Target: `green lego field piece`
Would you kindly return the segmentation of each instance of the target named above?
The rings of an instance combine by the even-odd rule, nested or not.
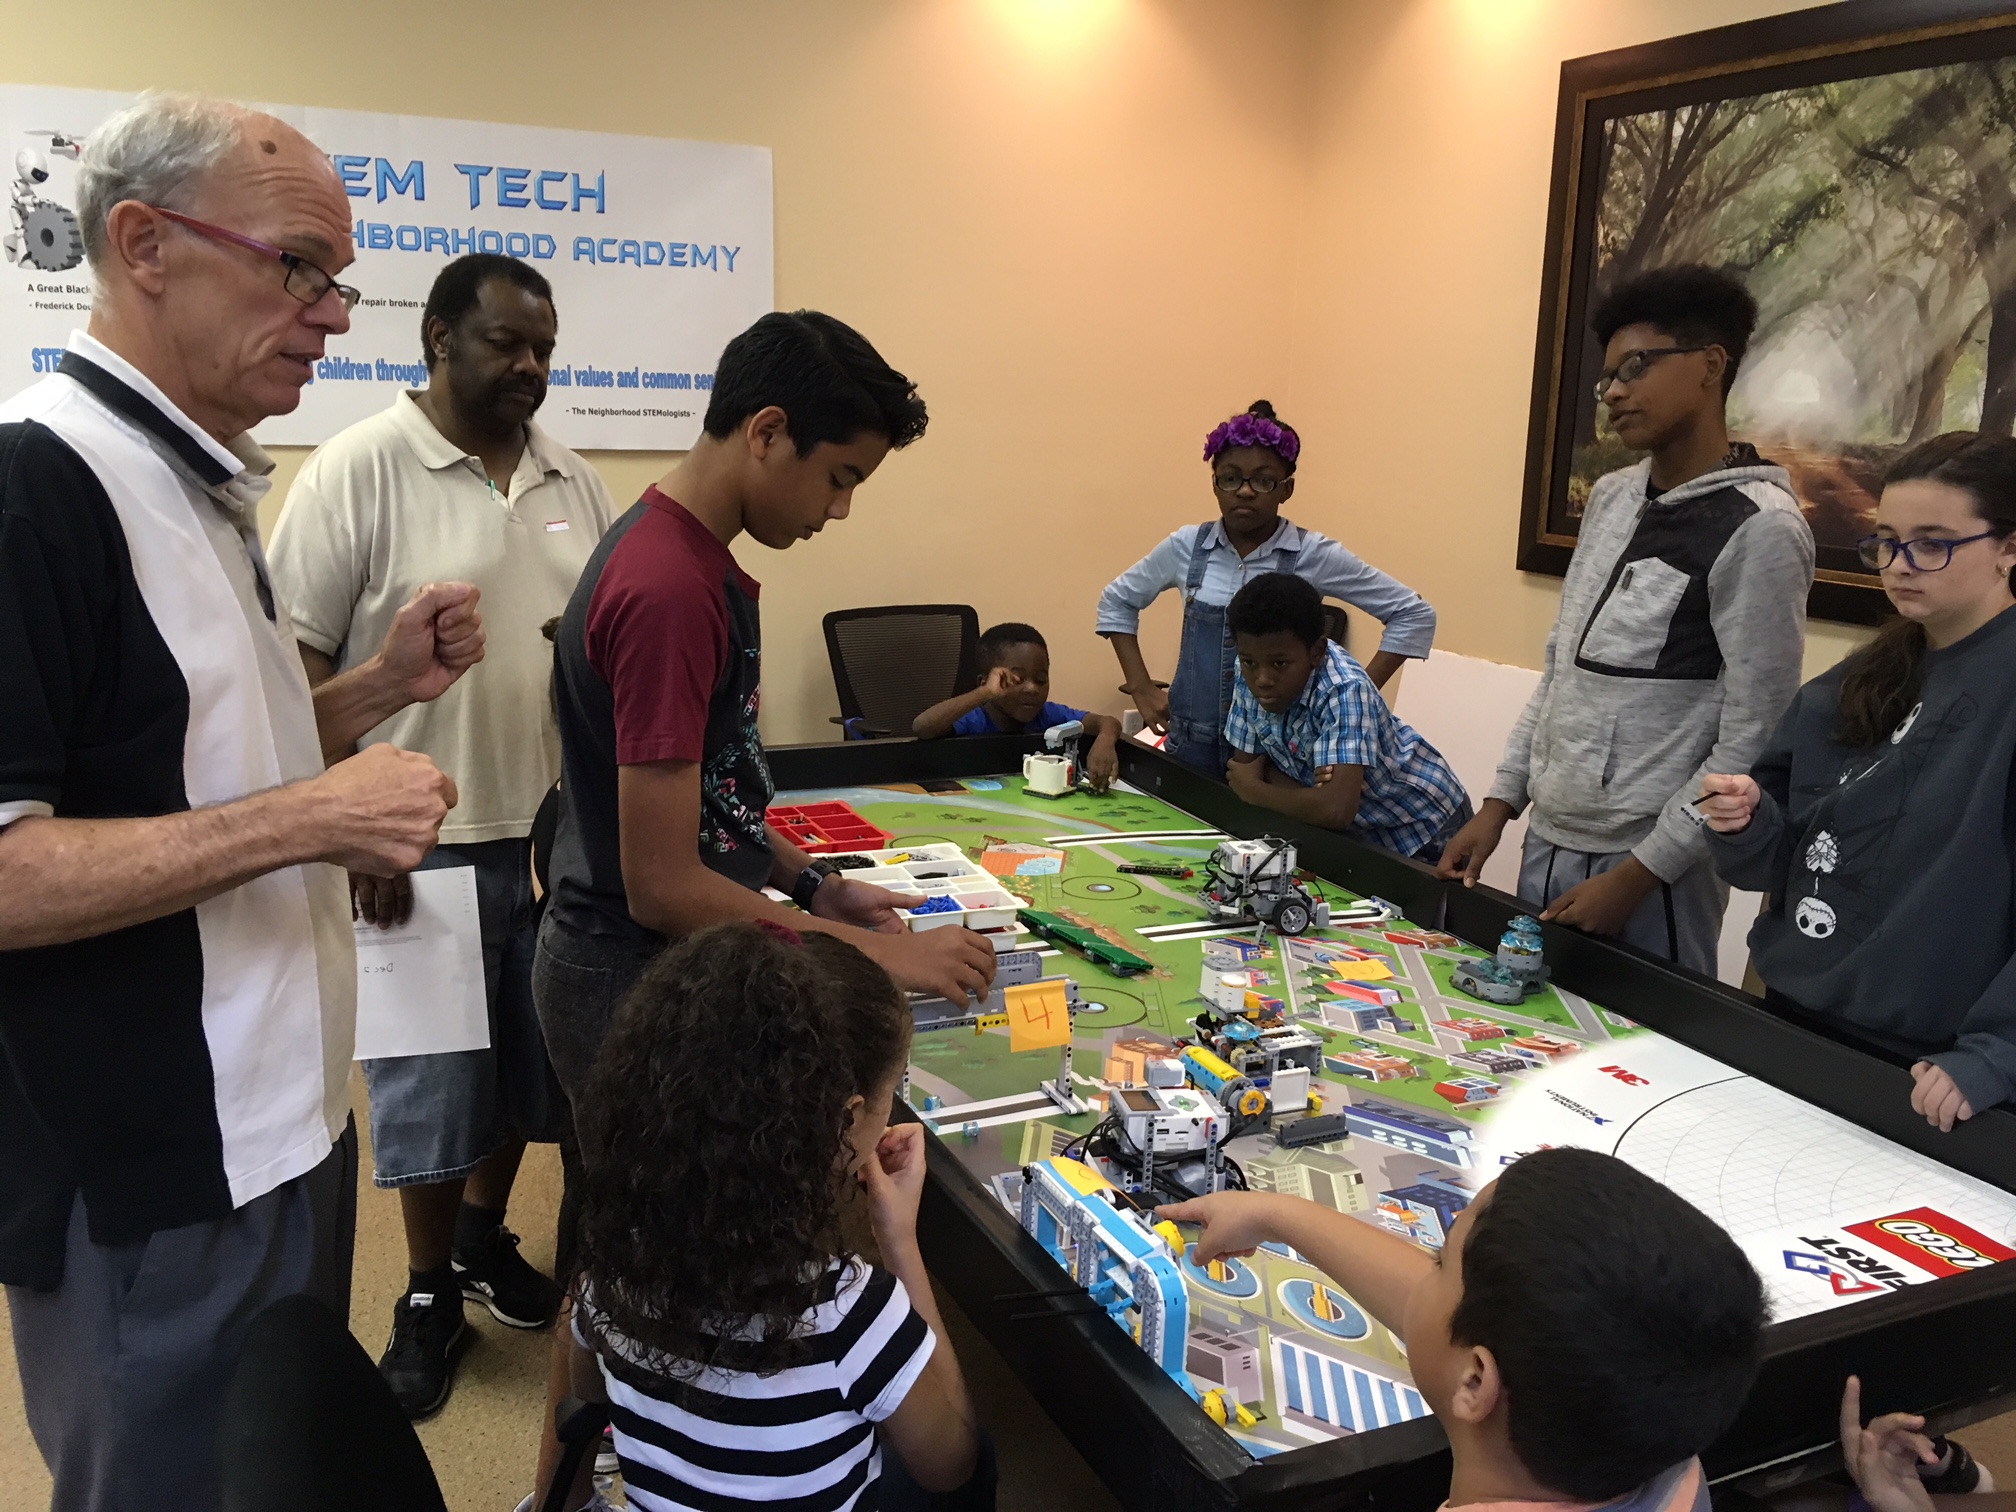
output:
[[[1130,976],[1151,970],[1153,963],[1147,959],[1108,942],[1092,930],[1075,924],[1055,914],[1033,909],[1018,910],[1018,918],[1023,925],[1041,937],[1076,950],[1088,960],[1116,975]]]

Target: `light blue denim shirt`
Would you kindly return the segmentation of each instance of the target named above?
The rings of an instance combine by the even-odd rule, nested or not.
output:
[[[1435,610],[1417,593],[1363,560],[1332,538],[1282,519],[1273,537],[1242,560],[1225,535],[1222,522],[1213,522],[1205,539],[1206,571],[1197,595],[1205,604],[1226,605],[1248,580],[1269,572],[1289,572],[1306,580],[1324,596],[1336,598],[1382,622],[1384,630],[1379,649],[1410,658],[1426,658],[1432,646],[1436,624]],[[1184,525],[1109,584],[1099,599],[1096,633],[1138,633],[1140,611],[1169,589],[1182,589],[1188,578],[1197,526]]]

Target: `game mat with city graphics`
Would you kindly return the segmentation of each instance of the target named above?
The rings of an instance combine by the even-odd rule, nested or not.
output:
[[[1904,1149],[1552,985],[1512,1007],[1481,1001],[1452,985],[1452,972],[1489,952],[1396,919],[1377,927],[1322,929],[1289,940],[1211,922],[1197,896],[1220,831],[1129,787],[1050,799],[1025,794],[1021,777],[968,778],[955,793],[901,785],[780,794],[779,803],[845,802],[897,847],[952,843],[1018,898],[1149,961],[1151,970],[1123,977],[1046,942],[1045,972],[1075,977],[1081,998],[1071,1033],[1075,1083],[1093,1112],[1065,1117],[1031,1093],[1060,1070],[1056,1049],[1012,1051],[1007,1027],[920,1033],[913,1044],[912,1104],[979,1109],[932,1121],[942,1141],[1014,1210],[1024,1165],[1061,1153],[1104,1115],[1108,1086],[1141,1079],[1144,1063],[1192,1041],[1205,996],[1236,976],[1322,1043],[1312,1100],[1344,1120],[1343,1136],[1294,1147],[1276,1137],[1298,1110],[1225,1146],[1249,1186],[1307,1197],[1436,1247],[1460,1210],[1505,1163],[1537,1148],[1567,1144],[1612,1152],[1672,1187],[1724,1225],[1754,1260],[1780,1321],[2016,1257],[2016,1197]],[[1270,1250],[1201,1268],[1180,1260],[1190,1308],[1186,1367],[1195,1388],[1220,1390],[1256,1418],[1226,1427],[1250,1451],[1264,1455],[1426,1414],[1400,1340],[1296,1255]],[[1304,874],[1304,885],[1340,907],[1355,895]],[[1193,870],[1191,878],[1122,872],[1143,862]]]

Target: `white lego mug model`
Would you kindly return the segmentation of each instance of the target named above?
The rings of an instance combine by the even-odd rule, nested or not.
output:
[[[1068,757],[1044,753],[1026,755],[1023,761],[1023,774],[1028,790],[1048,796],[1059,796],[1071,790],[1075,780],[1072,763]]]

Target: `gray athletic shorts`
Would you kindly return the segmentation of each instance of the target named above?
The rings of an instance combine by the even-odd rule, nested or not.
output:
[[[1721,930],[1730,890],[1705,859],[1670,883],[1664,883],[1645,898],[1626,925],[1621,938],[1646,951],[1712,978],[1717,975]],[[1538,912],[1576,885],[1620,865],[1632,852],[1594,853],[1567,850],[1537,837],[1529,829],[1524,842],[1518,894]]]

